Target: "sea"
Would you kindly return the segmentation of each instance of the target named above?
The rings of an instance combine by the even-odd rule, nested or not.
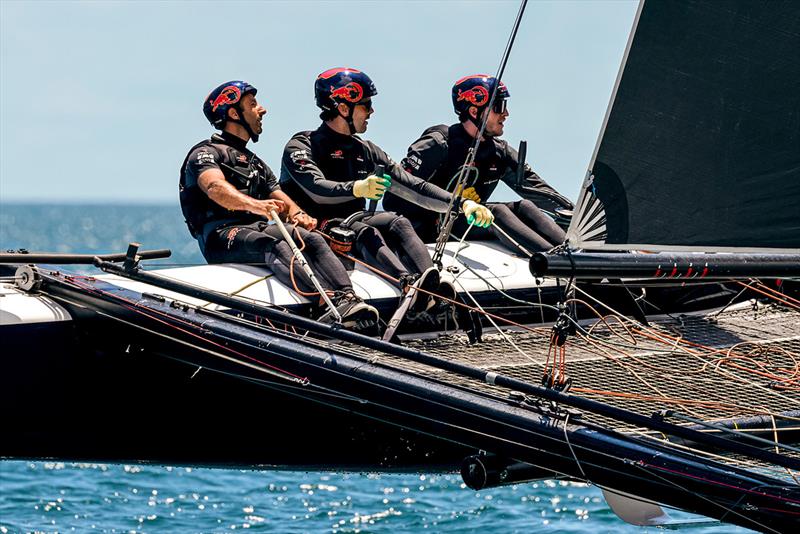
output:
[[[395,474],[237,470],[171,466],[106,464],[0,459],[0,532],[96,532],[119,533],[171,532],[337,532],[465,532],[528,533],[532,532],[597,533],[656,532],[656,528],[636,527],[623,522],[610,510],[598,488],[588,484],[559,481],[538,481],[479,491],[468,490],[458,474]],[[139,242],[142,249],[170,248],[173,257],[158,262],[167,265],[189,265],[203,262],[195,242],[190,238],[178,205],[137,205],[19,204],[0,202],[0,250],[85,253],[124,252],[130,242]],[[683,525],[681,530],[695,534],[745,532],[749,530],[706,522],[701,525]],[[670,514],[677,522],[688,523],[698,518],[672,510]],[[92,268],[78,267],[74,271],[85,272]]]

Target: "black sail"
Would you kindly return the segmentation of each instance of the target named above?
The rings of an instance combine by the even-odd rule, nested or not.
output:
[[[661,1],[648,0],[641,5],[607,116],[567,237],[573,247],[594,250],[645,248],[656,250],[761,250],[797,252],[800,247],[800,2],[744,0],[709,1],[697,0]]]

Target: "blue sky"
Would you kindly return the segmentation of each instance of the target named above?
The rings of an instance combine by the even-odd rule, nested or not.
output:
[[[228,79],[245,79],[259,88],[259,100],[269,109],[261,141],[251,147],[278,173],[281,149],[294,132],[316,128],[319,122],[313,100],[313,82],[318,73],[333,66],[350,66],[367,72],[376,83],[375,113],[366,136],[398,160],[426,126],[455,121],[450,101],[451,84],[462,75],[496,70],[518,7],[518,2],[310,1],[306,2],[144,1],[0,1],[0,202],[20,201],[177,203],[177,171],[189,147],[213,132],[201,113],[202,101],[210,89]],[[520,139],[528,140],[528,160],[542,177],[574,200],[596,142],[637,7],[636,1],[530,1],[504,77],[512,96],[505,138],[516,147]]]

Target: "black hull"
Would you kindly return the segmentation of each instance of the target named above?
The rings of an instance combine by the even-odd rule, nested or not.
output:
[[[0,457],[32,459],[46,458],[106,462],[140,462],[216,466],[245,466],[373,471],[458,471],[462,460],[477,449],[363,416],[348,405],[273,381],[249,381],[205,367],[198,373],[198,355],[194,347],[134,326],[142,320],[138,314],[68,285],[50,285],[46,291],[69,309],[75,320],[3,326],[4,358],[0,375],[0,413],[8,431],[0,444]],[[630,312],[635,306],[624,288],[597,286],[592,291],[602,299],[614,301],[617,309]],[[679,288],[661,288],[658,300],[666,310],[676,307],[674,293],[688,294]],[[556,319],[551,310],[542,313],[525,311],[507,314],[518,320]],[[728,301],[731,292],[718,288],[699,291],[722,303]],[[504,303],[487,295],[480,302],[490,308]],[[543,302],[555,302],[555,288],[543,293]],[[85,414],[66,420],[59,414]],[[514,296],[531,299],[531,295],[519,292]],[[126,296],[149,301],[136,293]],[[676,305],[690,308],[683,301]]]
[[[3,406],[23,407],[6,419],[13,438],[2,443],[2,457],[52,457],[101,461],[129,461],[258,468],[281,467],[373,471],[456,470],[465,456],[481,450],[541,468],[540,474],[578,478],[751,528],[788,530],[800,512],[800,488],[759,475],[717,464],[584,423],[577,412],[553,411],[549,405],[533,406],[425,378],[368,361],[331,346],[270,331],[225,316],[146,297],[99,282],[77,284],[57,274],[46,281],[46,292],[77,315],[73,334],[85,342],[61,364],[62,375],[43,390],[22,379],[17,369],[4,373]],[[32,382],[63,353],[26,364]],[[86,414],[78,420],[61,420],[59,413]]]
[[[0,380],[0,418],[4,424],[4,437],[0,442],[0,457],[24,459],[60,459],[99,462],[138,462],[178,465],[371,471],[455,471],[472,449],[360,416],[351,411],[335,408],[323,398],[316,400],[298,394],[281,383],[256,382],[205,369],[198,372],[192,348],[100,316],[87,316],[74,323],[27,325],[19,332],[4,329],[4,352],[15,357],[4,362]]]

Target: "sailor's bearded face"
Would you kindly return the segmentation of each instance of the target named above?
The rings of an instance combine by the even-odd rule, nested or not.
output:
[[[491,109],[487,109],[488,116],[485,131],[485,136],[498,137],[504,133],[504,123],[509,114],[506,108],[502,113],[498,113]]]

